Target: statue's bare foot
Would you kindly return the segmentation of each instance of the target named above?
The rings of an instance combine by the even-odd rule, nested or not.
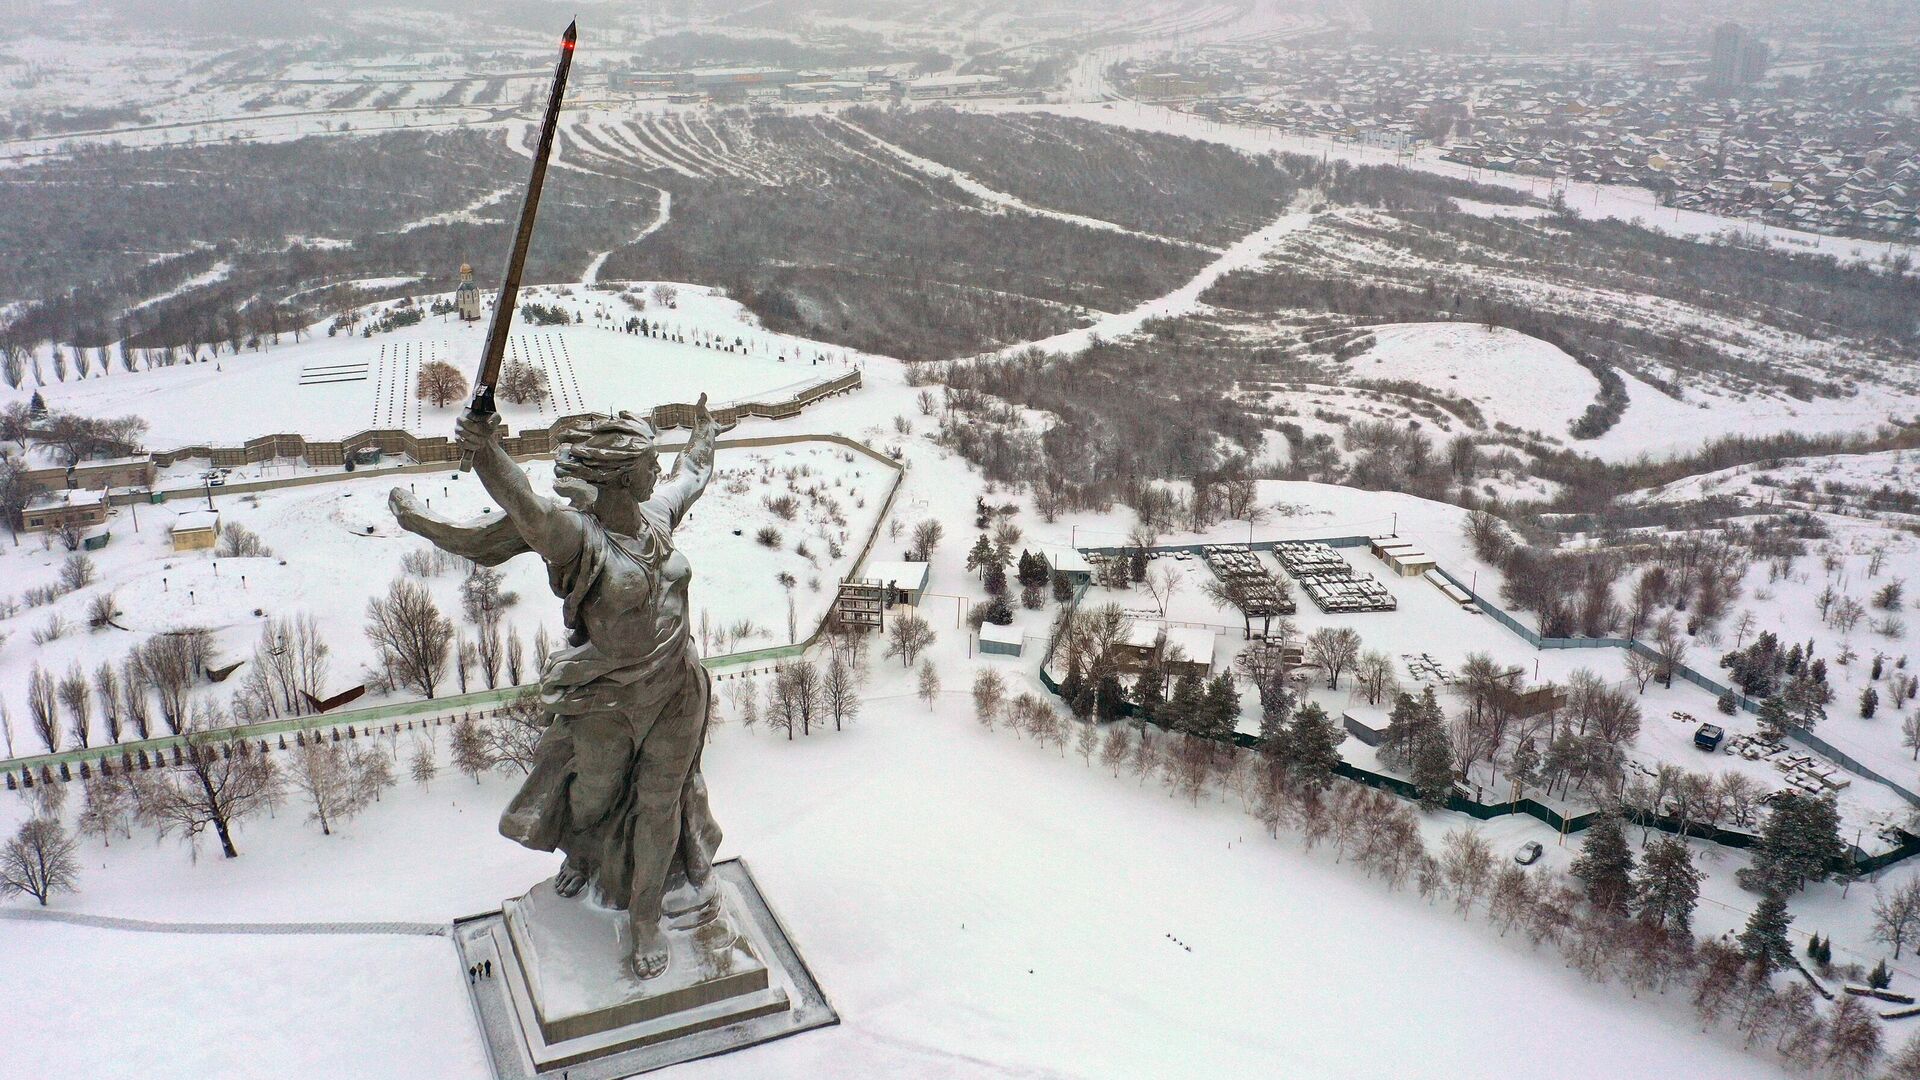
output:
[[[670,954],[668,941],[657,925],[648,926],[634,926],[634,945],[631,961],[632,970],[639,978],[646,980],[656,978],[668,969]]]
[[[590,868],[585,861],[569,855],[556,875],[554,881],[555,892],[561,897],[573,897],[581,891],[588,879]]]

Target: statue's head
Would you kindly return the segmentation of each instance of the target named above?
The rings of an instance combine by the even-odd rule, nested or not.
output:
[[[587,512],[611,497],[645,501],[651,495],[660,471],[655,449],[656,431],[648,421],[623,410],[615,416],[597,415],[571,426],[560,435],[555,461],[555,491],[576,509]]]

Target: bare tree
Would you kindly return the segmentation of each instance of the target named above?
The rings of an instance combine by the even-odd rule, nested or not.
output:
[[[977,671],[972,687],[972,696],[977,720],[988,730],[992,730],[1004,704],[1006,696],[1006,687],[1004,679],[996,669],[984,667]]]
[[[895,619],[888,630],[888,647],[886,653],[889,657],[897,655],[903,659],[903,666],[911,668],[919,654],[935,640],[935,634],[925,620],[913,612],[905,612]]]
[[[223,558],[248,557],[271,557],[272,551],[260,536],[238,522],[228,522],[221,525],[219,543],[216,549],[217,556]]]
[[[829,657],[821,683],[821,695],[824,706],[832,720],[836,731],[842,730],[844,725],[857,717],[861,704],[858,694],[859,673],[850,657],[835,649]]]
[[[446,666],[449,644],[454,634],[452,623],[441,614],[425,587],[402,578],[393,580],[386,598],[375,598],[368,601],[366,632],[382,659],[403,683],[419,689],[427,699],[432,699]]]
[[[120,681],[118,672],[111,662],[102,660],[93,673],[93,688],[99,702],[108,743],[120,742],[122,723]]]
[[[1110,769],[1117,779],[1122,766],[1126,764],[1132,752],[1132,737],[1130,728],[1123,724],[1115,724],[1108,729],[1101,752],[1102,764]]]
[[[917,561],[928,561],[944,535],[944,528],[941,522],[935,519],[926,519],[914,526],[912,537],[912,552]]]
[[[1899,959],[1904,945],[1920,940],[1920,879],[1910,879],[1900,885],[1880,890],[1873,909],[1874,922],[1873,935],[1875,939],[1893,946],[1895,960]]]
[[[28,710],[36,732],[49,754],[58,752],[62,743],[62,736],[58,712],[58,691],[55,679],[35,661],[28,678]]]
[[[489,689],[497,688],[504,655],[499,619],[496,615],[485,620],[480,627],[473,644],[474,657]]]
[[[492,723],[481,728],[494,767],[511,766],[523,775],[530,773],[536,760],[538,746],[549,722],[536,690],[526,690],[516,695],[500,711]]]
[[[1629,646],[1624,653],[1624,662],[1628,675],[1635,683],[1638,691],[1643,694],[1648,684],[1659,670],[1660,665],[1658,660]]]
[[[810,660],[800,659],[782,666],[776,672],[776,684],[784,680],[795,710],[795,715],[802,735],[809,735],[822,702],[822,681],[818,667]]]
[[[424,789],[428,788],[439,771],[433,745],[425,740],[416,740],[409,762],[410,773],[414,781]]]
[[[1391,655],[1379,650],[1368,650],[1360,656],[1355,669],[1355,676],[1365,693],[1370,705],[1377,705],[1383,697],[1389,697],[1397,691],[1398,685],[1394,660]]]
[[[154,691],[160,703],[162,719],[172,734],[182,734],[191,721],[192,691],[199,678],[210,647],[210,636],[205,629],[189,629],[156,635],[140,645],[135,653],[140,669],[140,681]]]
[[[1655,648],[1659,658],[1660,676],[1664,684],[1671,687],[1677,669],[1684,665],[1689,649],[1689,644],[1674,618],[1668,614],[1655,627]]]
[[[456,769],[469,776],[478,784],[480,776],[492,768],[495,763],[492,750],[477,723],[469,717],[464,716],[453,727],[451,743],[452,762]]]
[[[550,393],[544,373],[526,361],[516,357],[508,361],[503,368],[497,392],[504,400],[516,404],[544,406],[549,398]]]
[[[75,891],[78,877],[75,842],[55,818],[35,816],[23,824],[18,833],[0,849],[0,896],[31,895],[43,908],[53,893]]]
[[[382,786],[381,781],[391,782],[391,775],[386,770],[373,768],[371,759],[381,756],[379,751],[366,751],[354,746],[350,751],[340,743],[315,738],[296,748],[288,775],[294,787],[304,794],[310,806],[309,819],[319,824],[324,835],[331,835],[331,825],[350,818],[362,810],[374,800]]]
[[[77,660],[71,664],[68,672],[60,681],[58,688],[59,697],[67,712],[69,721],[69,729],[78,747],[85,750],[90,744],[92,721],[92,689]]]
[[[110,846],[112,834],[118,833],[130,838],[129,822],[132,808],[132,794],[131,785],[125,774],[109,774],[103,773],[85,784],[85,795],[78,821],[79,832],[83,835],[99,836],[104,846]]]
[[[1340,673],[1356,661],[1360,653],[1361,641],[1359,634],[1351,628],[1321,627],[1308,636],[1306,643],[1308,655],[1327,673],[1329,689],[1337,689]]]
[[[224,857],[235,858],[238,854],[232,835],[232,825],[252,814],[280,801],[282,780],[268,755],[251,751],[247,743],[211,726],[205,714],[189,725],[181,762],[144,787],[140,796],[141,814],[155,824],[162,837],[178,831],[197,855],[199,836],[210,827],[218,835]]]
[[[1155,602],[1160,615],[1164,617],[1173,596],[1179,592],[1184,580],[1184,574],[1178,566],[1170,561],[1163,561],[1150,568],[1142,582]]]
[[[419,370],[417,382],[417,395],[421,400],[430,402],[435,408],[442,408],[466,394],[467,385],[460,371],[445,361],[434,360],[423,364]]]
[[[940,691],[940,680],[937,672],[930,660],[925,660],[920,668],[918,678],[917,694],[927,705],[931,709]]]

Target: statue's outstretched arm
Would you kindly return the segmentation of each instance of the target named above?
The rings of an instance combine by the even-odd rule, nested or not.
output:
[[[456,422],[456,441],[462,450],[473,452],[474,470],[490,496],[501,506],[531,549],[553,564],[571,562],[579,553],[584,533],[576,514],[555,501],[536,494],[527,479],[501,445],[501,422],[497,413],[480,420],[464,415]]]
[[[707,399],[704,393],[697,404],[695,423],[687,445],[677,457],[673,468],[656,487],[652,501],[667,513],[670,521],[676,525],[702,493],[712,477],[716,438],[736,425],[734,421],[721,422],[716,420],[707,408]]]

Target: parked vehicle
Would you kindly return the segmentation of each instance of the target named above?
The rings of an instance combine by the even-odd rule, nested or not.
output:
[[[1724,729],[1717,725],[1707,723],[1699,725],[1694,736],[1694,742],[1697,748],[1710,751],[1717,750],[1725,736]]]
[[[1543,846],[1538,842],[1530,841],[1521,845],[1514,856],[1516,863],[1524,866],[1531,865],[1539,860],[1544,854]]]

